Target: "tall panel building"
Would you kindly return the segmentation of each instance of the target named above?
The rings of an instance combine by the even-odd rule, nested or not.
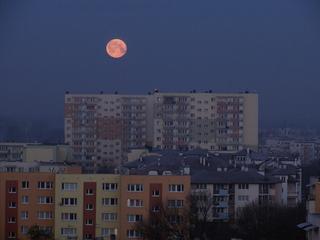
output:
[[[154,133],[153,146],[162,149],[178,149],[185,150],[199,148],[215,151],[236,151],[240,150],[244,147],[249,147],[256,148],[258,144],[258,95],[249,93],[241,94],[196,93],[181,94],[161,93],[154,93],[154,122],[153,127]]]
[[[202,93],[164,93],[154,92],[153,94],[147,95],[92,94],[65,94],[65,141],[71,145],[73,152],[73,160],[80,162],[88,169],[95,169],[102,166],[118,165],[126,161],[127,154],[130,149],[144,148],[146,146],[162,149],[170,149],[187,150],[199,148],[215,151],[237,151],[247,147],[256,148],[258,144],[258,95],[254,93],[234,93],[229,94],[208,92]]]
[[[147,114],[149,111],[147,108],[147,103],[150,96],[134,95],[102,94],[90,95],[66,94],[65,99],[65,141],[71,146],[73,153],[73,160],[81,163],[87,169],[94,169],[104,166],[119,165],[126,157],[126,152],[131,148],[144,148],[147,142]]]

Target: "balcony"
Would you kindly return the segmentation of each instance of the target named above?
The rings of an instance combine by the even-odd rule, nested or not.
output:
[[[227,201],[219,201],[221,202],[216,202],[214,203],[214,207],[219,208],[228,208],[228,206],[229,206]]]
[[[214,195],[221,196],[228,196],[229,194],[227,189],[218,189],[220,190],[215,190],[214,193]]]
[[[228,220],[229,218],[228,213],[214,213],[213,215],[213,219],[216,220]]]

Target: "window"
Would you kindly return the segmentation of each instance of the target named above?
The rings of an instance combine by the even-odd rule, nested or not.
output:
[[[49,196],[39,196],[38,199],[38,203],[41,204],[52,204],[53,202],[53,197]]]
[[[53,187],[53,182],[49,182],[41,181],[39,182],[38,183],[38,189],[52,189]]]
[[[28,204],[29,202],[29,196],[22,196],[21,200],[22,204]]]
[[[249,196],[247,195],[239,195],[238,198],[239,201],[249,201]]]
[[[118,198],[103,198],[102,201],[102,205],[113,206],[118,204]]]
[[[86,189],[86,195],[94,195],[94,190],[92,189]]]
[[[152,196],[155,197],[159,197],[160,195],[160,190],[159,189],[156,189],[152,190]]]
[[[168,221],[172,224],[179,224],[183,222],[183,216],[177,215],[169,215],[168,217]]]
[[[102,228],[101,231],[101,236],[103,237],[107,237],[115,233],[115,229],[113,228]]]
[[[143,184],[128,184],[128,191],[131,192],[142,192],[143,190]]]
[[[93,204],[89,203],[87,205],[86,203],[86,208],[85,209],[90,211],[94,209],[94,208]]]
[[[168,200],[168,207],[171,208],[182,208],[183,206],[183,200]]]
[[[141,238],[142,237],[142,233],[138,231],[134,230],[127,230],[127,237],[130,238]]]
[[[39,230],[44,232],[50,234],[53,232],[53,228],[49,226],[39,226]]]
[[[77,213],[61,213],[61,220],[70,221],[76,221],[77,219]]]
[[[184,190],[184,185],[182,184],[169,184],[169,192],[183,192]]]
[[[249,184],[238,184],[238,188],[241,189],[249,189]]]
[[[117,213],[102,213],[102,220],[105,221],[116,221],[117,219]]]
[[[29,229],[28,226],[21,226],[21,233],[23,234],[27,234]]]
[[[16,233],[14,232],[9,232],[8,234],[8,238],[13,239],[17,238],[16,237]]]
[[[76,233],[76,228],[61,228],[61,235],[64,236],[75,236],[77,232]]]
[[[156,205],[157,206],[152,206],[152,212],[157,213],[155,212],[160,212],[160,206]]]
[[[28,189],[29,187],[29,181],[22,181],[21,186],[22,184],[22,189]]]
[[[85,234],[84,239],[85,240],[92,240],[93,238],[92,234]]]
[[[85,221],[85,225],[93,225],[93,219],[86,219]]]
[[[104,189],[102,190],[109,191],[116,191],[118,188],[118,184],[116,183],[103,183],[102,188]]]
[[[8,219],[8,223],[16,223],[16,218],[14,217],[9,217]]]
[[[142,215],[138,215],[132,214],[134,215],[128,215],[128,222],[139,222],[143,221],[143,216]]]
[[[128,207],[143,207],[143,200],[137,199],[128,199],[127,204]]]
[[[53,214],[52,212],[40,211],[37,213],[38,219],[42,220],[51,219],[53,218]]]
[[[9,206],[7,207],[12,208],[16,208],[17,206],[16,202],[9,202]]]
[[[196,184],[196,189],[207,189],[207,184]]]
[[[62,200],[61,204],[65,206],[76,206],[77,204],[77,198],[62,198]]]
[[[22,211],[20,215],[22,220],[27,220],[28,218],[28,212],[26,211]]]
[[[9,187],[8,192],[11,193],[16,193],[16,187]]]
[[[68,191],[73,191],[77,190],[77,183],[62,183],[61,188],[63,189],[61,190]]]

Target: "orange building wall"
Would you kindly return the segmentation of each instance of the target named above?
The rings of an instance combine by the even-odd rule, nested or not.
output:
[[[54,227],[54,214],[52,219],[48,220],[38,220],[38,211],[45,211],[54,213],[54,203],[50,204],[38,204],[38,196],[44,196],[53,197],[54,201],[54,186],[55,178],[54,173],[0,173],[0,194],[2,198],[0,202],[0,240],[6,240],[7,231],[6,226],[7,220],[4,213],[8,207],[4,197],[8,194],[8,190],[6,187],[6,182],[11,181],[17,181],[18,185],[17,196],[17,215],[18,239],[28,239],[23,235],[21,233],[21,226],[25,226],[30,227],[34,225]],[[53,189],[38,189],[38,181],[47,181],[53,182]],[[29,216],[27,220],[21,220],[21,211],[28,211]],[[29,196],[29,204],[22,204],[22,196]],[[22,187],[22,181],[29,181],[29,189],[23,189]]]
[[[184,204],[187,204],[187,200],[190,194],[190,176],[149,176],[128,175],[124,176],[121,176],[121,195],[120,202],[121,200],[120,220],[121,218],[120,227],[120,231],[118,234],[118,239],[124,240],[127,239],[127,230],[134,228],[135,223],[128,222],[128,214],[136,214],[143,215],[144,220],[148,219],[149,214],[151,209],[152,202],[156,203],[158,200],[152,200],[150,190],[150,186],[159,187],[161,192],[159,199],[161,199],[163,206],[166,206],[168,200],[184,200]],[[144,204],[142,208],[136,207],[137,208],[127,206],[128,199],[139,199],[143,200]],[[127,188],[128,184],[143,184],[144,188],[143,192],[129,192]],[[169,184],[184,184],[184,192],[169,192]]]

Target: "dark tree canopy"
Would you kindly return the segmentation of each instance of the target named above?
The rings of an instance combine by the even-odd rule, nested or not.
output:
[[[239,211],[235,226],[237,231],[237,237],[247,240],[300,240],[305,239],[305,233],[296,227],[297,225],[305,221],[305,210],[303,206],[295,207],[288,207],[276,204],[266,204],[260,205],[257,203],[251,203]]]

